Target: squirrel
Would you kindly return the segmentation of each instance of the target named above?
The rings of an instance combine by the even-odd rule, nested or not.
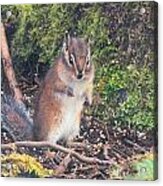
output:
[[[71,142],[79,134],[80,128],[81,113],[83,109],[84,104],[86,103],[90,105],[92,104],[93,85],[94,77],[94,65],[91,60],[90,55],[90,43],[88,39],[75,37],[70,36],[67,32],[63,45],[62,50],[60,55],[52,66],[48,71],[41,86],[36,100],[33,118],[33,121],[27,119],[30,115],[21,114],[24,130],[21,137],[22,138],[24,134],[24,140],[29,140],[48,141],[52,143],[56,143],[60,140],[64,140],[67,143]],[[21,110],[21,107],[23,107],[22,112],[26,112],[25,107],[17,105],[15,108],[15,105],[12,111],[17,111],[17,114],[20,114],[19,109],[14,109],[18,106]],[[18,131],[22,130],[18,123],[17,125]],[[12,127],[16,128],[16,124]],[[14,129],[15,133],[17,131]],[[13,106],[9,104],[9,106]],[[3,106],[2,111],[3,113]]]

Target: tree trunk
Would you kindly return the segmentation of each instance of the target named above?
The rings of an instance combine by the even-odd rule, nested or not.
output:
[[[1,23],[1,56],[4,69],[4,73],[5,73],[8,83],[9,87],[14,98],[17,102],[22,102],[23,98],[22,92],[21,91],[18,86],[18,82],[17,84],[15,73],[13,67],[12,60],[10,55],[8,46],[7,41],[5,30],[3,23]]]

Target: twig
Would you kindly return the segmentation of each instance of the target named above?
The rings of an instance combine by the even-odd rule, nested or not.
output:
[[[30,81],[24,77],[22,76],[21,75],[20,80],[21,80],[26,83],[30,85],[31,83],[31,81]]]
[[[114,148],[113,146],[112,151],[114,151],[121,155],[122,157],[127,158],[128,158],[127,154],[126,154],[120,150],[115,147]]]
[[[38,86],[41,86],[41,82],[38,77],[39,76],[35,76],[34,81]]]
[[[110,138],[107,125],[105,122],[104,127],[106,134],[107,139],[109,142],[109,136]]]
[[[35,85],[32,87],[28,87],[26,90],[26,92],[29,92],[37,90],[38,86],[39,85]]]
[[[145,149],[136,143],[135,143],[130,140],[125,138],[126,139],[123,139],[124,142],[133,146],[138,149],[139,149],[143,152],[145,152]]]
[[[82,142],[84,143],[80,142],[71,142],[73,143],[69,143],[68,146],[70,148],[75,149],[79,151],[80,150],[84,150],[82,149],[86,150],[90,149],[90,145],[86,144],[88,143]]]
[[[70,155],[71,154],[68,154],[59,165],[56,170],[55,174],[58,175],[63,174],[65,171],[67,167],[71,160]]]
[[[104,124],[106,123],[101,120],[94,117],[92,117],[92,121],[93,120],[98,123],[103,124]]]
[[[17,141],[19,142],[4,144],[2,144],[1,147],[2,151],[4,149],[13,149],[13,147],[44,147],[50,147],[55,149],[56,150],[62,151],[64,153],[69,154],[74,157],[81,161],[82,162],[84,162],[90,164],[107,165],[109,165],[115,163],[111,160],[101,160],[97,158],[93,157],[87,157],[78,153],[71,149],[69,149],[57,144],[52,144],[46,141],[34,142],[36,141]]]
[[[82,167],[77,169],[77,173],[78,172],[82,171],[81,172],[87,171],[91,171],[92,168],[94,170],[96,168],[93,164],[93,166],[91,165],[89,166]]]

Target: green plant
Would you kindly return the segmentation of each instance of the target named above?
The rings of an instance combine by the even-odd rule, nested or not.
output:
[[[145,153],[144,155],[140,154],[134,156],[130,159],[128,160],[124,163],[124,162],[121,164],[112,165],[110,169],[110,178],[113,179],[118,179],[131,180],[152,181],[156,179],[157,177],[157,158],[155,154],[156,153],[151,152],[149,153]]]
[[[154,77],[154,72],[147,67],[141,68],[136,67],[136,65],[130,65],[126,67],[122,68],[117,65],[102,68],[97,72],[96,79],[96,85],[95,90],[100,93],[102,100],[100,104],[96,113],[97,116],[107,121],[112,121],[117,124],[131,124],[135,127],[141,130],[145,128],[147,130],[151,129],[155,127],[155,114],[154,110],[155,106],[154,100],[155,96]]]
[[[124,179],[133,180],[146,180],[150,181],[155,180],[157,176],[156,177],[157,171],[156,173],[157,166],[157,162],[156,157],[153,157],[153,153],[148,153],[144,155],[139,157],[139,158],[131,163],[130,164],[131,168],[133,173],[131,173],[128,175],[124,177]]]
[[[59,55],[66,29],[71,32],[75,31],[81,37],[89,37],[92,42],[91,48],[92,54],[92,60],[95,64],[96,69],[95,82],[95,94],[98,94],[101,102],[93,106],[91,110],[87,109],[88,113],[105,121],[119,125],[132,125],[138,129],[145,130],[153,129],[156,125],[156,120],[155,85],[155,77],[154,68],[155,64],[154,45],[154,37],[149,37],[149,33],[153,34],[156,29],[154,23],[153,17],[148,15],[154,12],[154,3],[144,2],[138,3],[108,3],[58,4],[36,5],[2,5],[2,21],[7,25],[8,40],[17,76],[23,75],[29,78],[37,71],[37,68],[40,63],[51,65],[55,57]],[[146,11],[143,15],[141,12],[142,8]]]

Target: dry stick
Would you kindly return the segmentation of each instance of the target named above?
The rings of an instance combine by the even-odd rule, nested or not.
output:
[[[108,165],[115,163],[113,162],[115,161],[105,160],[101,160],[97,158],[91,157],[87,157],[78,153],[71,149],[69,149],[57,144],[52,144],[46,141],[34,142],[36,141],[17,141],[19,142],[4,144],[2,144],[1,147],[2,151],[4,149],[14,149],[16,147],[50,147],[55,149],[56,150],[62,151],[64,153],[69,154],[74,157],[81,161],[82,162],[84,162],[90,164]]]
[[[96,167],[93,165],[88,166],[82,167],[77,169],[77,171],[84,171],[82,172],[87,171],[93,169],[93,171]]]
[[[131,141],[132,140],[130,140],[126,138],[125,137],[124,142],[125,142],[129,144],[142,151],[143,152],[145,152],[145,149],[136,143]]]
[[[86,149],[90,148],[90,146],[84,143],[78,142],[72,142],[68,144],[68,146],[69,148],[78,149],[78,150],[83,149],[88,150]]]
[[[9,86],[11,91],[13,91],[14,97],[14,98],[17,102],[21,102],[23,100],[23,96],[22,93],[19,88],[18,85],[13,67],[12,60],[10,55],[8,46],[7,41],[5,30],[3,23],[1,23],[1,52],[3,65],[5,74],[8,81]]]
[[[21,75],[20,80],[21,80],[26,83],[29,84],[31,84],[31,81],[30,81],[24,77],[22,76]]]
[[[56,170],[55,175],[59,175],[64,173],[67,167],[71,160],[70,155],[69,153],[62,161],[59,165]]]
[[[27,87],[29,88],[25,91],[29,92],[34,91],[38,88],[38,85],[34,85],[33,87]]]
[[[123,158],[128,158],[127,154],[126,154],[120,150],[114,147],[113,146],[112,151],[118,152],[116,153],[120,154]]]

